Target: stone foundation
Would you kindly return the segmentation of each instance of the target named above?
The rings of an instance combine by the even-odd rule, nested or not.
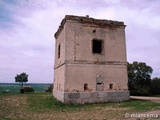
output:
[[[53,90],[53,93],[54,97],[64,103],[76,103],[81,104],[88,103],[92,103],[109,102],[119,102],[126,101],[130,99],[130,93],[127,89],[127,91],[110,91],[104,92],[100,91],[94,92],[72,92],[74,93],[69,92],[65,92]]]

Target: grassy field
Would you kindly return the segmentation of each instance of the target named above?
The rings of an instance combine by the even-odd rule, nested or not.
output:
[[[151,102],[151,101],[132,100],[127,102],[117,103],[110,103],[90,104],[79,105],[75,104],[64,104],[54,99],[51,93],[39,92],[37,93],[28,93],[22,94],[16,93],[0,93],[0,119],[3,120],[95,120],[116,119],[129,119],[131,118],[126,118],[125,115],[127,113],[131,114],[132,113],[145,113],[156,112],[160,110],[160,103]]]

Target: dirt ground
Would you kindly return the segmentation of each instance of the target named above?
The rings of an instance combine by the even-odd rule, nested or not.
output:
[[[135,99],[144,100],[149,100],[155,102],[160,103],[160,97],[151,97],[139,96],[130,96],[131,99]]]

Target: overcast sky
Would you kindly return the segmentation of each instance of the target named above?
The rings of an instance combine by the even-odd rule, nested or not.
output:
[[[160,0],[0,0],[0,83],[5,82],[15,82],[14,77],[18,74],[25,72],[29,75],[29,83],[53,83],[54,62],[55,42],[54,34],[57,30],[58,26],[65,15],[78,15],[83,16],[88,15],[91,17],[99,19],[107,19],[112,20],[123,21],[127,25],[126,30],[127,56],[128,62],[138,61],[139,62],[144,62],[153,68],[153,72],[152,77],[160,77]]]

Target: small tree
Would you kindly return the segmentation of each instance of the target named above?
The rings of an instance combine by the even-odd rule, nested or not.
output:
[[[18,73],[16,77],[15,78],[15,82],[20,82],[21,84],[21,89],[23,89],[23,84],[24,82],[28,82],[28,75],[25,73],[21,73],[19,76]]]

